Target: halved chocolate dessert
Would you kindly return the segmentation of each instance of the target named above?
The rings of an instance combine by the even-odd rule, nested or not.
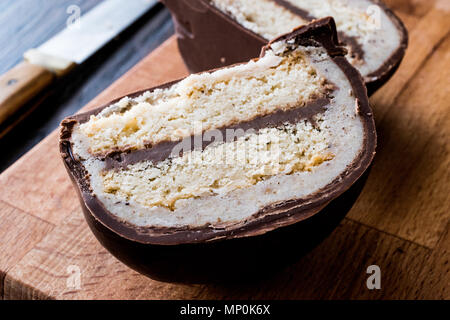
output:
[[[405,53],[408,39],[407,32],[401,21],[380,0],[323,0],[319,1],[303,0],[162,0],[172,12],[177,32],[180,51],[188,67],[193,73],[247,60],[259,55],[260,47],[268,41],[297,27],[308,23],[315,19],[331,16],[335,19],[340,41],[346,44],[348,51],[346,56],[352,65],[360,71],[371,93],[387,81],[399,65]]]
[[[308,219],[349,188],[367,169],[375,153],[376,136],[373,118],[364,84],[360,74],[345,60],[345,50],[337,45],[337,35],[333,19],[326,18],[275,39],[264,48],[260,57],[248,62],[189,76],[184,79],[126,97],[90,112],[69,117],[62,122],[60,148],[64,162],[78,189],[87,220],[102,243],[119,258],[144,273],[152,275],[151,264],[160,266],[178,255],[151,255],[152,249],[167,253],[178,245],[190,245],[189,250],[204,250],[204,245],[239,238],[246,239]]]

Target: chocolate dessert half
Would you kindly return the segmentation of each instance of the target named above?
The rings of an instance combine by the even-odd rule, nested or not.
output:
[[[204,250],[204,245],[234,239],[252,238],[309,218],[349,188],[367,169],[375,153],[376,134],[365,86],[359,73],[345,60],[345,50],[337,45],[337,35],[334,22],[330,17],[295,30],[272,41],[264,48],[260,57],[248,62],[188,76],[184,79],[126,97],[90,112],[69,117],[61,123],[60,151],[65,165],[77,188],[87,220],[102,243],[114,254],[134,268],[152,276],[151,264],[160,265],[178,256],[148,255],[148,249],[166,253],[180,245],[191,245],[189,250]]]
[[[323,0],[319,1],[303,0],[161,0],[171,10],[176,27],[180,51],[188,67],[193,73],[247,60],[259,55],[260,47],[268,41],[297,27],[308,23],[315,19],[331,16],[335,19],[340,41],[344,43],[348,51],[346,56],[352,65],[360,71],[371,93],[387,81],[401,62],[407,46],[407,32],[401,21],[380,0]]]

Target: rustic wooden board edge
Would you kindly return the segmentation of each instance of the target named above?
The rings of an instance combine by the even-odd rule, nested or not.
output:
[[[2,236],[0,244],[0,250],[2,253],[0,257],[0,300],[4,298],[5,285],[5,281],[9,271],[30,251],[34,248],[34,246],[38,243],[55,228],[55,225],[39,219],[19,209],[0,201],[0,232]]]
[[[349,219],[344,219],[337,229],[316,249],[282,272],[272,275],[258,285],[247,284],[182,285],[157,282],[138,274],[119,262],[101,247],[85,225],[82,213],[78,209],[63,226],[52,231],[8,273],[5,283],[5,299],[141,299],[227,299],[234,296],[240,299],[258,298],[263,299],[286,299],[290,296],[301,299],[319,298],[324,299],[397,299],[408,298],[418,285],[426,284],[430,281],[416,276],[423,273],[432,250],[363,225]],[[381,265],[383,290],[378,291],[365,288],[366,268],[373,264]],[[66,288],[69,276],[66,269],[70,265],[75,265],[81,273],[80,288]],[[283,288],[289,288],[289,295],[276,289],[281,283]],[[117,292],[116,287],[119,283],[123,291]],[[318,288],[324,289],[319,295]],[[72,245],[76,240],[77,246]]]
[[[440,70],[446,67],[438,64],[444,59],[450,37],[450,11],[443,11],[433,6],[429,10],[410,31],[410,45],[407,51],[405,59],[397,72],[387,85],[386,85],[370,99],[374,109],[379,139],[379,145],[373,166],[372,175],[369,179],[366,192],[362,194],[355,206],[360,210],[353,210],[349,216],[354,220],[405,239],[430,248],[434,248],[445,231],[445,227],[450,215],[445,213],[445,201],[440,204],[443,208],[437,209],[433,203],[428,203],[434,211],[438,210],[442,214],[437,214],[430,220],[426,206],[422,206],[422,212],[418,212],[409,206],[400,208],[394,203],[380,201],[376,205],[371,200],[383,193],[399,193],[403,201],[414,202],[414,199],[407,199],[407,189],[399,192],[400,188],[390,190],[388,184],[383,184],[383,178],[382,173],[388,173],[395,170],[394,164],[398,166],[398,177],[402,176],[406,179],[413,171],[408,172],[400,170],[405,167],[400,158],[395,159],[396,151],[406,157],[418,162],[421,158],[419,149],[414,151],[413,145],[407,146],[408,150],[400,151],[401,143],[395,141],[402,138],[404,143],[413,143],[409,140],[409,135],[418,133],[429,134],[430,126],[420,125],[421,120],[440,128],[445,136],[445,122],[438,119],[446,118],[445,109],[437,112],[447,98],[443,97],[438,88],[439,82],[445,82],[445,72]],[[439,155],[438,150],[442,148],[433,141],[422,141],[419,135],[414,138],[416,143],[422,143],[424,148],[428,148],[428,155],[437,159]],[[406,185],[417,194],[422,193],[425,197],[425,191],[420,188],[432,190],[437,182],[422,185],[426,179],[421,182],[409,181]],[[427,88],[425,79],[431,74],[432,78],[428,87],[430,92],[421,91],[422,96],[416,94],[418,88],[418,83],[423,83],[422,88]],[[440,172],[445,174],[445,155],[439,158],[441,162]],[[431,178],[433,171],[423,159],[422,168],[427,169]],[[418,226],[417,220],[425,221],[426,232],[422,232],[423,228]],[[449,189],[444,180],[440,180],[439,187]],[[434,107],[426,108],[419,108],[427,101]],[[422,109],[429,114],[421,114],[422,120],[416,116]],[[402,183],[401,178],[396,181],[389,180],[390,184],[397,183]],[[400,129],[408,127],[412,132],[408,133]],[[363,208],[367,207],[374,209],[370,213]],[[384,178],[394,179],[392,175],[387,174]],[[427,94],[432,95],[428,100],[424,100]],[[393,202],[395,197],[384,199]],[[399,213],[395,218],[395,210]],[[433,162],[437,169],[438,163]],[[416,90],[411,91],[412,85]],[[404,106],[415,106],[418,108],[408,107]],[[391,212],[385,216],[384,212]],[[397,210],[406,211],[402,213]],[[431,159],[430,163],[436,159]]]

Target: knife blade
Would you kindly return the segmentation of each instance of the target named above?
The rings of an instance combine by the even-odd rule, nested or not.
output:
[[[4,122],[27,102],[45,89],[57,78],[70,72],[74,66],[81,64],[128,27],[150,10],[157,4],[157,0],[104,0],[104,1],[80,17],[75,24],[68,24],[66,28],[37,48],[31,49],[25,52],[23,61],[0,77],[0,125]]]

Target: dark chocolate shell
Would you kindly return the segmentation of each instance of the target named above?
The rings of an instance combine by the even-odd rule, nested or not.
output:
[[[361,120],[363,134],[360,151],[351,163],[333,180],[318,191],[301,198],[295,198],[270,204],[238,223],[226,224],[209,224],[198,226],[165,227],[148,225],[142,226],[123,219],[112,213],[94,191],[90,174],[86,168],[84,159],[75,153],[73,136],[75,127],[88,122],[91,116],[99,114],[121,99],[113,101],[90,112],[68,117],[61,123],[60,152],[66,168],[77,190],[86,219],[95,236],[112,254],[132,268],[150,277],[165,281],[190,282],[200,282],[234,278],[241,276],[259,275],[264,271],[294,260],[300,255],[313,247],[332,230],[352,206],[363,186],[365,180],[360,178],[368,168],[375,154],[376,142],[376,131],[365,85],[358,71],[350,65],[344,57],[345,51],[338,44],[336,28],[332,18],[325,18],[297,29],[270,42],[262,51],[261,60],[276,43],[285,43],[291,46],[315,47],[324,49],[329,63],[334,64],[345,76],[351,88],[349,95],[356,101],[354,116]],[[109,169],[125,168],[148,157],[148,150],[156,146],[151,146],[143,151],[117,150],[111,153],[91,156],[111,165]],[[146,90],[151,92],[163,88],[170,88],[179,81]],[[142,92],[127,96],[131,98],[141,96]],[[300,121],[308,122],[309,118],[305,115]]]

